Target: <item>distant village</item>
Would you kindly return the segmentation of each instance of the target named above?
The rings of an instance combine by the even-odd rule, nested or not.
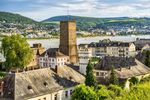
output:
[[[59,35],[60,31],[59,24],[57,25],[44,25],[38,26],[34,24],[26,24],[22,25],[15,23],[8,23],[4,21],[2,22],[0,22],[0,36],[9,36],[15,34],[20,34],[27,38],[31,39],[34,38],[46,38],[59,37],[60,33]],[[101,35],[99,36],[108,35],[123,35],[142,34],[146,34],[150,32],[150,27],[145,25],[146,26],[132,26],[127,24],[127,25],[123,27],[121,26],[115,25],[117,26],[109,26],[107,27],[108,29],[96,27],[90,27],[85,30],[77,30],[77,36],[86,36],[97,35],[95,36]]]
[[[93,69],[93,73],[96,78],[98,84],[102,84],[106,85],[109,84],[109,79],[111,74],[112,66],[117,74],[118,78],[120,82],[125,82],[124,88],[129,90],[130,86],[129,78],[136,77],[140,79],[144,78],[149,76],[150,72],[150,68],[144,64],[144,60],[145,56],[142,53],[150,50],[150,39],[143,39],[137,38],[135,42],[131,42],[111,41],[110,39],[99,40],[99,42],[93,42],[89,44],[81,44],[77,45],[76,37],[77,39],[76,30],[76,21],[61,21],[59,30],[60,32],[60,43],[59,48],[50,48],[46,50],[40,43],[33,44],[31,48],[33,51],[33,58],[26,68],[27,69],[21,70],[15,71],[17,70],[12,70],[8,73],[7,73],[5,77],[1,78],[0,83],[0,100],[71,100],[71,96],[76,86],[80,85],[85,83],[85,79],[87,70],[87,66],[90,60],[92,64]],[[4,56],[0,54],[1,65],[1,69],[5,68],[4,64],[5,60]],[[10,27],[5,29],[10,33],[10,31],[17,33],[20,33],[20,29],[18,32],[15,28]],[[40,31],[36,32],[38,33],[45,34],[45,38],[51,36],[46,34],[48,32]],[[30,34],[26,36],[29,38],[35,37]],[[5,34],[8,32],[0,32],[0,34]],[[116,34],[112,30],[112,33],[106,33],[109,34]],[[128,28],[127,30],[135,29],[133,28]],[[32,30],[28,30],[29,33]],[[0,26],[2,27],[2,23]],[[9,35],[11,34],[6,34]]]

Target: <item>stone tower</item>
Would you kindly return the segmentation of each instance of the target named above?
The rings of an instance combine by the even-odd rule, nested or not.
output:
[[[60,52],[61,52],[66,55],[68,55],[70,58],[70,63],[74,64],[78,63],[77,47],[76,38],[76,22],[74,21],[61,21],[60,24]]]

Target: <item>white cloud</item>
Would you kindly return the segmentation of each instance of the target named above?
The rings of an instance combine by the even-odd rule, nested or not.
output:
[[[66,15],[67,13],[67,6],[69,6],[69,10],[71,15],[85,16],[102,17],[116,17],[123,16],[140,17],[147,16],[145,17],[150,17],[150,2],[147,2],[150,0],[136,0],[130,1],[132,0],[126,0],[127,2],[124,1],[120,2],[116,2],[119,0],[117,0],[112,3],[113,2],[111,0],[73,0],[57,0],[53,1],[47,0],[37,0],[36,3],[30,4],[30,7],[37,8],[32,11],[31,10],[23,11],[18,11],[15,13],[19,13],[21,14],[35,19],[36,20],[43,20],[52,16],[62,15]],[[18,1],[26,1],[24,0],[15,0]],[[107,2],[110,1],[111,1],[111,2]]]

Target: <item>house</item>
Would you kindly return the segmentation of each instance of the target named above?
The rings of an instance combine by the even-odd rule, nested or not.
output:
[[[143,39],[137,38],[135,42],[136,50],[140,50],[143,51],[145,49],[150,48],[150,39]]]
[[[102,62],[100,62],[94,66],[94,73],[98,82],[104,84],[108,84],[109,82],[110,75],[112,67],[114,67],[115,71],[117,75],[117,76],[121,82],[128,82],[126,81],[133,77],[138,77],[140,79],[144,77],[149,76],[150,72],[150,68],[149,68],[139,61],[133,57],[113,57],[108,56],[104,57],[101,61]],[[129,84],[126,84],[125,87],[129,87]]]
[[[39,66],[42,67],[49,67],[55,69],[56,66],[59,66],[57,67],[61,66],[65,66],[65,64],[69,63],[69,56],[67,56],[60,52],[58,48],[50,48],[44,52],[40,55],[38,59],[39,59]]]
[[[26,72],[14,73],[9,73],[3,80],[2,88],[1,97],[0,99],[3,100],[70,100],[71,96],[72,93],[75,86],[81,83],[84,83],[85,78],[84,77],[84,76],[79,73],[71,68],[66,66],[64,67],[59,67],[54,70],[52,70],[49,68],[45,68],[27,71]]]
[[[122,57],[120,56],[124,57],[122,56],[126,57],[135,56],[135,54],[136,52],[134,43],[130,42],[125,42],[111,41],[108,39],[104,39],[104,40],[97,42],[93,42],[89,44],[89,47],[92,48],[92,55],[95,56],[103,57],[106,56],[111,56]]]

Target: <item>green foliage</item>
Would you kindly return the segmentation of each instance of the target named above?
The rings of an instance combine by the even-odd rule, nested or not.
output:
[[[95,88],[96,84],[96,80],[95,77],[93,73],[93,68],[91,64],[91,61],[89,61],[89,62],[86,69],[86,78],[85,83],[86,85],[92,87],[90,86],[94,86]]]
[[[94,90],[95,89],[84,85],[79,85],[81,86],[77,86],[73,92],[71,99],[72,100],[98,100],[97,96]]]
[[[73,16],[69,16],[69,19],[76,20],[77,24],[77,29],[80,30],[87,31],[89,28],[89,31],[91,27],[97,29],[101,28],[105,30],[109,30],[107,29],[110,27],[116,28],[122,26],[120,27],[133,26],[137,27],[140,26],[150,25],[150,19],[148,18],[133,18],[125,17],[109,18],[99,18],[87,17]],[[64,20],[68,20],[68,16],[56,16],[51,18],[50,18],[46,20],[43,21],[46,22],[52,22],[56,21],[56,22]],[[141,33],[137,33],[139,34],[143,34],[142,31]],[[136,32],[135,34],[137,34]]]
[[[0,12],[0,21],[4,21],[8,23],[15,23],[26,24],[30,24],[37,23],[31,19],[28,18],[20,15],[18,14],[14,14],[6,12]]]
[[[0,79],[2,79],[6,74],[6,72],[4,72],[0,71]]]
[[[146,51],[146,53],[145,64],[146,66],[150,67],[150,51]]]
[[[121,96],[120,97],[120,98],[115,99],[117,100],[149,100],[150,98],[150,93],[149,95],[150,91],[150,87],[148,86],[150,86],[150,82],[146,82],[144,83],[137,85],[139,86],[131,87],[131,88],[130,92],[126,92]]]
[[[110,75],[110,79],[109,80],[110,84],[118,85],[119,83],[118,78],[114,69],[114,67],[112,67]]]
[[[90,87],[83,85],[78,86],[73,93],[72,100],[148,100],[150,99],[150,77],[147,77],[143,79],[142,84],[141,82],[135,86],[131,87],[130,90],[131,91],[125,91],[120,87],[116,85],[110,85],[107,87],[103,85],[98,85],[96,89],[93,89],[93,87]],[[93,97],[94,95],[95,97],[94,99]],[[90,92],[88,91],[91,90]],[[92,99],[91,98],[92,96]]]
[[[20,68],[22,69],[27,66],[30,62],[32,58],[32,49],[31,51],[30,47],[25,38],[22,38],[21,35],[11,35],[13,36],[3,38],[2,43],[2,47],[4,54],[4,55],[6,59],[5,66],[7,70],[10,70],[12,68]]]
[[[100,61],[100,58],[98,57],[92,57],[91,60],[92,63],[96,63]]]
[[[140,80],[140,84],[141,83],[149,82],[150,80],[150,76],[143,78]]]
[[[112,85],[112,84],[108,86],[108,90],[110,90],[114,92],[115,94],[115,96],[120,96],[122,92],[122,91],[121,87],[120,87],[116,85]]]
[[[128,81],[132,84],[135,85],[139,83],[139,79],[137,77],[133,77]]]
[[[98,85],[97,87],[97,91],[96,92],[99,99],[99,100],[103,100],[111,97],[110,94],[111,96],[112,92],[108,90],[107,90],[106,86],[102,85]]]

